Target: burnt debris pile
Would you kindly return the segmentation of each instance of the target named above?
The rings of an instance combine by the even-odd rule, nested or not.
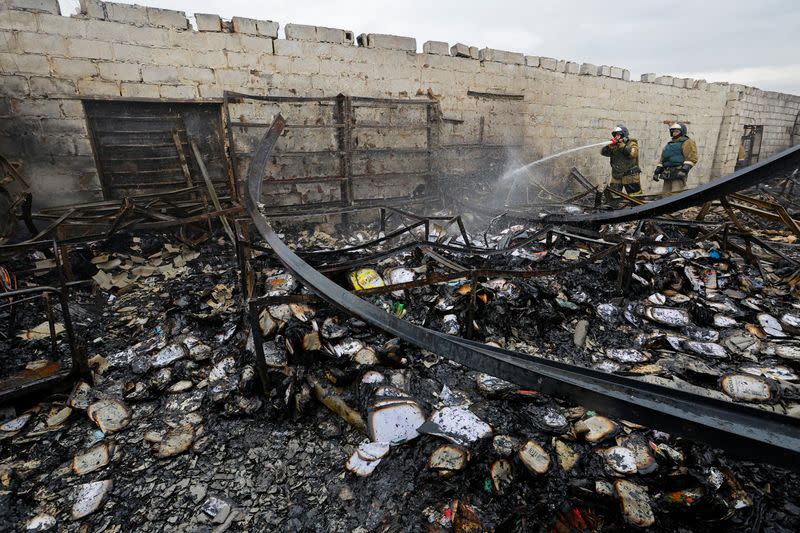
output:
[[[278,220],[265,232],[256,219],[238,218],[223,232],[193,240],[184,232],[121,231],[80,242],[4,247],[0,309],[3,407],[0,416],[0,518],[11,530],[186,531],[602,531],[632,528],[675,530],[797,531],[800,526],[800,478],[793,468],[800,413],[800,251],[793,175],[765,186],[720,196],[674,213],[592,226],[527,217],[516,211],[464,217],[442,210],[421,213],[386,206],[347,220],[332,216],[329,222]],[[381,311],[368,317],[348,302],[353,294]],[[337,299],[313,276],[321,274],[348,296]]]

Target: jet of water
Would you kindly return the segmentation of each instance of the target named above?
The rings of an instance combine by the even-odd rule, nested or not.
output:
[[[608,144],[609,141],[603,141],[601,142],[573,148],[554,154],[545,157],[504,173],[499,180],[501,183],[513,177],[515,177],[510,189],[505,203],[508,204],[512,193],[516,187],[521,173],[528,170],[537,165],[552,159],[575,152],[586,149],[600,146]]]

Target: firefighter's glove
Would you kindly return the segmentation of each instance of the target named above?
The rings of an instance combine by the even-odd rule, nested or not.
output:
[[[664,171],[663,167],[659,165],[656,168],[653,175],[653,181],[658,181],[661,179],[661,175]]]

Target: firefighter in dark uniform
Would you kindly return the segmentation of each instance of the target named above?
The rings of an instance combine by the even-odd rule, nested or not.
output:
[[[697,164],[699,158],[697,146],[694,140],[688,137],[686,124],[674,123],[670,127],[671,140],[665,145],[653,176],[654,181],[664,180],[662,193],[676,192],[685,188],[689,171]]]
[[[638,161],[639,150],[637,140],[629,138],[629,130],[623,125],[619,125],[612,130],[612,141],[601,149],[601,155],[609,157],[612,173],[609,188],[618,191],[622,191],[623,187],[628,195],[635,196],[641,195],[640,175],[641,171]]]

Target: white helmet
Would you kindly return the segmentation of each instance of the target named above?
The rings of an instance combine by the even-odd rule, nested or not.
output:
[[[677,122],[672,124],[669,127],[670,133],[674,130],[679,130],[683,136],[687,136],[687,129],[685,125]]]

